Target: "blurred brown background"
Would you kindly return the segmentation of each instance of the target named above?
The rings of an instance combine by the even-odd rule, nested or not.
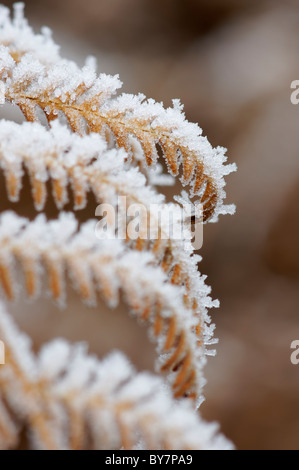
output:
[[[299,449],[299,367],[290,363],[290,342],[299,338],[298,292],[299,262],[299,107],[290,103],[290,83],[299,77],[299,1],[250,0],[31,0],[26,3],[27,16],[37,29],[45,23],[53,29],[55,39],[62,44],[62,53],[83,63],[85,55],[92,53],[99,59],[99,70],[108,73],[119,73],[127,92],[141,92],[168,105],[172,98],[181,98],[189,119],[198,122],[213,144],[228,147],[229,160],[237,162],[240,171],[228,178],[228,201],[237,203],[237,215],[223,217],[218,224],[206,227],[201,270],[209,276],[208,282],[213,286],[213,295],[221,300],[221,309],[212,313],[220,340],[217,357],[209,360],[207,370],[206,402],[201,409],[206,419],[219,421],[223,432],[241,449]],[[1,2],[10,6],[13,2]]]

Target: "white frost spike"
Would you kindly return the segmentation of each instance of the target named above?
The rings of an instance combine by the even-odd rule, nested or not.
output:
[[[2,45],[0,45],[0,78],[6,78],[7,74],[13,67],[15,63],[8,49]]]
[[[18,29],[22,29],[27,23],[27,22],[24,17],[24,12],[25,4],[22,2],[18,2],[13,5],[14,16],[13,19],[14,26]]]
[[[34,53],[36,57],[44,63],[51,64],[55,63],[59,58],[59,46],[53,42],[51,35],[48,28],[42,28],[41,34],[34,34],[32,28],[28,25],[27,20],[23,17],[24,4],[19,2],[20,3],[15,4],[14,13],[14,19],[10,20],[10,10],[2,5],[0,7],[0,42],[6,45],[8,44],[9,50],[14,53],[16,52],[21,55],[27,52]]]

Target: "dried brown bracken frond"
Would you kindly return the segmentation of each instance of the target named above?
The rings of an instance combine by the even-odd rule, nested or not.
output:
[[[162,380],[148,373],[137,374],[123,355],[119,353],[113,353],[100,363],[95,357],[87,355],[85,344],[72,346],[63,340],[56,340],[45,346],[37,357],[32,354],[28,338],[19,332],[0,304],[0,334],[6,345],[6,366],[0,370],[0,396],[5,400],[6,408],[0,408],[0,448],[5,449],[18,442],[18,428],[23,425],[31,428],[31,444],[34,448],[51,450],[60,449],[110,449],[121,448],[125,449],[140,448],[173,450],[180,449],[230,449],[232,445],[217,433],[217,426],[207,424],[194,414],[192,408],[173,401],[168,391],[163,389]]]
[[[197,269],[198,258],[192,252],[190,241],[164,236],[162,222],[167,219],[168,206],[164,205],[164,198],[150,187],[145,185],[145,178],[137,169],[125,166],[126,153],[116,149],[107,150],[105,142],[100,136],[93,134],[83,137],[75,135],[56,121],[49,131],[39,124],[26,123],[20,125],[4,121],[0,123],[0,167],[4,172],[9,200],[15,202],[21,198],[22,179],[25,169],[30,177],[34,203],[37,210],[43,209],[47,195],[47,181],[51,179],[54,199],[58,209],[63,208],[68,201],[68,185],[72,186],[75,209],[83,208],[86,204],[88,190],[93,192],[96,202],[110,203],[118,212],[123,211],[124,229],[125,234],[127,226],[126,206],[133,204],[140,204],[146,209],[145,232],[149,229],[148,224],[157,226],[157,237],[152,240],[149,236],[133,241],[127,238],[127,242],[130,247],[140,251],[151,251],[154,255],[157,263],[164,271],[173,285],[181,286],[185,289],[184,298],[185,306],[193,310],[199,347],[210,344],[212,330],[208,325],[209,319],[205,309],[218,304],[212,302],[209,296],[209,288],[205,284]],[[180,208],[171,205],[172,212],[177,211],[179,216],[183,214]],[[126,197],[125,208],[121,207],[120,197]],[[157,215],[157,206],[160,212],[160,221]],[[140,230],[140,236],[144,235],[144,230]],[[152,223],[156,218],[156,223]]]
[[[152,204],[161,204],[164,200],[163,196],[156,193],[151,187],[146,185],[145,177],[135,168],[131,168],[126,162],[127,155],[124,151],[113,148],[108,151],[106,141],[97,134],[92,134],[82,137],[72,133],[64,126],[57,122],[53,123],[49,130],[39,124],[24,123],[21,125],[3,120],[0,124],[0,168],[4,173],[8,198],[12,202],[18,202],[21,198],[22,182],[25,172],[29,176],[34,206],[37,211],[44,211],[48,193],[47,183],[51,181],[53,198],[58,210],[63,209],[71,200],[74,210],[83,210],[87,204],[87,194],[91,192],[96,203],[104,202],[117,204],[117,196],[127,196],[129,204],[133,203]],[[70,199],[69,186],[73,196]]]
[[[190,185],[190,194],[198,197],[199,202],[203,205],[203,216],[205,221],[216,220],[219,214],[228,212],[223,203],[225,182],[223,177],[235,169],[233,165],[224,166],[226,149],[220,148],[213,149],[207,139],[201,135],[201,128],[186,121],[181,105],[175,100],[173,108],[165,109],[162,105],[151,100],[146,101],[143,95],[136,96],[124,94],[112,99],[121,84],[118,78],[102,74],[98,77],[89,65],[80,70],[75,63],[60,58],[54,52],[55,60],[45,60],[42,51],[44,42],[50,48],[49,39],[46,35],[43,42],[39,40],[38,46],[33,46],[33,34],[18,10],[18,16],[13,23],[9,23],[6,10],[2,10],[2,27],[0,42],[3,46],[0,51],[0,77],[6,85],[5,96],[7,100],[18,105],[28,121],[39,121],[38,109],[42,109],[50,122],[61,114],[65,116],[74,131],[82,134],[89,130],[96,132],[114,139],[119,147],[124,147],[129,155],[135,155],[137,145],[141,146],[145,157],[144,162],[149,166],[155,164],[158,158],[157,145],[164,156],[171,174],[177,176],[182,166],[181,177],[182,185]]]
[[[213,149],[198,126],[186,120],[179,102],[174,100],[172,108],[166,109],[162,105],[144,97],[124,94],[113,97],[121,86],[120,78],[96,73],[93,60],[88,60],[82,69],[70,60],[62,59],[48,29],[44,28],[41,34],[34,34],[23,15],[23,4],[17,3],[11,20],[8,8],[0,6],[0,100],[14,103],[21,109],[27,121],[21,125],[0,120],[0,168],[4,176],[8,200],[12,203],[24,200],[23,176],[29,177],[33,205],[37,211],[47,211],[46,200],[51,192],[60,217],[50,221],[44,213],[29,221],[9,211],[0,214],[0,290],[8,303],[22,294],[32,301],[48,292],[59,307],[67,306],[66,290],[70,283],[84,303],[96,308],[98,295],[112,308],[118,307],[121,298],[131,313],[147,326],[158,353],[157,368],[167,380],[146,374],[137,375],[119,352],[102,362],[88,356],[83,346],[71,346],[63,340],[56,340],[35,356],[30,351],[29,338],[20,333],[0,303],[0,341],[4,342],[7,363],[0,367],[0,448],[18,448],[24,429],[29,436],[32,448],[55,449],[147,448],[162,449],[183,449],[230,448],[230,444],[215,434],[214,428],[201,421],[193,408],[202,402],[203,369],[210,346],[216,342],[207,309],[219,305],[209,297],[210,289],[198,270],[199,256],[194,254],[189,220],[200,220],[200,204],[204,221],[216,221],[219,215],[234,212],[234,206],[224,206],[224,177],[236,168],[226,164],[225,149]],[[177,203],[167,204],[157,188],[180,174],[181,183],[190,189],[175,198]],[[80,213],[81,219],[88,219],[91,199],[95,202],[94,213],[101,221],[91,220],[80,224],[73,213],[59,212],[66,207]],[[137,205],[144,209],[138,219],[138,235],[133,236],[128,206],[132,209]],[[169,175],[161,174],[162,166],[156,162],[160,154],[166,159]],[[117,216],[117,222],[110,216],[104,217],[103,206],[109,206]],[[173,230],[168,232],[171,212]]]
[[[121,290],[132,313],[151,327],[151,333],[157,344],[160,370],[167,374],[172,385],[175,397],[189,396],[197,400],[201,392],[202,382],[201,372],[203,356],[202,348],[198,347],[196,330],[197,322],[192,310],[187,309],[184,304],[183,289],[168,283],[167,278],[160,268],[154,266],[153,256],[148,253],[138,253],[127,248],[121,240],[110,239],[109,235],[98,231],[99,240],[95,235],[96,221],[91,221],[83,225],[78,233],[78,223],[72,214],[62,213],[58,221],[47,222],[43,215],[38,216],[36,220],[32,222],[16,216],[13,212],[5,212],[0,218],[0,284],[9,301],[14,300],[17,294],[15,287],[17,283],[15,271],[17,261],[23,273],[24,284],[28,298],[33,299],[39,296],[44,289],[40,282],[42,270],[46,273],[48,290],[56,302],[65,303],[65,274],[67,273],[81,299],[89,305],[96,305],[96,293],[99,292],[111,307],[117,307],[119,300],[119,295]]]

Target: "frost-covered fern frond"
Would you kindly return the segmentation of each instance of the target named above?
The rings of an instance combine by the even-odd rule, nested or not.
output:
[[[211,343],[213,327],[209,326],[210,320],[207,314],[207,309],[218,305],[209,298],[210,288],[204,284],[204,279],[198,271],[197,263],[200,258],[193,255],[190,240],[163,239],[163,220],[167,220],[167,206],[160,205],[165,202],[164,197],[145,184],[145,178],[137,169],[125,166],[126,152],[115,149],[107,150],[105,141],[95,133],[82,137],[71,133],[68,129],[57,122],[53,123],[49,131],[38,123],[26,123],[20,125],[2,120],[0,124],[0,168],[4,171],[9,199],[13,202],[19,201],[24,168],[30,176],[34,202],[37,209],[41,210],[44,206],[47,194],[47,181],[51,178],[54,197],[57,206],[60,210],[68,201],[68,184],[73,188],[75,209],[84,208],[87,199],[86,195],[91,189],[97,202],[108,203],[115,207],[115,211],[125,210],[119,205],[118,196],[125,196],[128,204],[139,204],[147,210],[147,223],[156,218],[158,231],[162,233],[156,240],[139,238],[136,242],[128,241],[129,245],[134,249],[151,251],[154,255],[157,263],[163,268],[172,284],[182,286],[185,291],[184,304],[193,309],[199,343],[202,345]],[[154,209],[158,205],[160,213],[159,221]],[[126,213],[122,216],[126,226]]]
[[[61,213],[59,220],[47,222],[44,215],[39,215],[33,223],[10,212],[6,212],[0,218],[0,283],[9,300],[13,300],[17,294],[17,280],[15,265],[17,261],[21,267],[28,298],[37,298],[45,287],[41,284],[42,272],[46,273],[48,290],[57,302],[65,304],[65,276],[66,272],[82,300],[92,305],[96,305],[96,292],[100,293],[112,308],[118,305],[120,292],[122,293],[132,313],[151,327],[151,336],[156,339],[159,358],[158,365],[161,371],[167,373],[176,397],[189,396],[198,400],[202,387],[202,376],[203,350],[198,344],[197,328],[198,320],[190,309],[185,307],[183,289],[169,283],[163,271],[155,265],[153,256],[149,253],[138,253],[127,248],[121,240],[112,240],[103,232],[100,241],[95,236],[95,220],[84,224],[78,233],[78,224],[73,214]]]
[[[0,303],[0,339],[6,346],[6,364],[0,367],[0,448],[17,448],[22,431],[26,430],[33,448],[54,449],[148,448],[159,449],[188,449],[231,448],[230,444],[215,432],[215,428],[201,421],[194,405],[200,405],[204,380],[202,372],[211,345],[215,343],[209,310],[219,304],[210,298],[210,289],[198,269],[199,256],[194,253],[188,221],[198,214],[198,203],[202,204],[204,221],[217,221],[219,214],[233,213],[235,207],[224,205],[224,177],[236,168],[226,164],[225,148],[212,148],[198,126],[187,121],[179,102],[175,99],[170,109],[141,95],[116,94],[121,86],[120,78],[96,73],[93,60],[88,60],[82,69],[70,60],[62,59],[47,27],[36,35],[23,17],[23,4],[17,3],[12,20],[8,8],[0,6],[0,97],[19,106],[28,122],[21,125],[0,120],[0,164],[3,199],[0,206],[16,206],[19,214],[26,194],[22,189],[24,177],[29,177],[32,194],[32,203],[37,211],[45,211],[32,221],[5,210],[0,216],[0,294],[8,303],[23,295],[33,301],[50,295],[59,306],[68,306],[67,291],[69,283],[88,306],[96,308],[100,296],[110,308],[117,308],[122,302],[136,319],[146,324],[157,351],[156,369],[161,373],[160,379],[146,373],[137,375],[124,357],[116,352],[102,362],[87,355],[84,346],[72,346],[63,340],[56,340],[35,356],[31,351],[29,338],[20,333]],[[176,203],[166,203],[164,195],[157,193],[157,182],[163,184],[177,178],[190,189],[175,197]],[[88,220],[91,201],[96,216],[104,217],[96,211],[97,204],[108,205],[118,217],[116,225],[109,220],[106,228],[95,220]],[[139,221],[139,233],[136,238],[129,236],[129,216],[126,209],[136,204],[146,209]],[[59,215],[55,220],[48,220],[46,200],[51,194]],[[169,171],[161,175],[159,156],[164,157]],[[73,212],[61,212],[66,207],[88,221],[80,224]],[[170,211],[173,217],[172,232],[168,232]],[[192,207],[192,215],[186,215],[186,207]]]
[[[8,197],[11,202],[16,202],[20,200],[20,192],[22,188],[22,179],[26,171],[29,176],[32,190],[33,200],[36,210],[40,211],[44,210],[47,197],[47,182],[51,181],[54,201],[58,209],[62,209],[69,201],[68,186],[72,189],[73,210],[85,209],[87,202],[87,192],[92,191],[96,203],[105,202],[117,205],[117,196],[126,196],[129,203],[139,203],[145,205],[164,203],[164,197],[156,193],[151,187],[146,185],[145,177],[135,168],[130,168],[126,162],[127,155],[124,150],[115,148],[108,150],[106,142],[102,137],[95,133],[82,137],[71,132],[68,128],[57,121],[52,124],[49,130],[37,123],[25,123],[21,125],[8,121],[1,121],[0,126],[0,167],[5,175]]]
[[[128,449],[144,447],[150,449],[200,449],[204,450],[219,449],[232,449],[231,444],[223,437],[217,433],[217,426],[203,422],[194,412],[188,404],[174,402],[164,385],[162,380],[148,373],[137,374],[124,356],[115,352],[100,363],[95,357],[87,355],[85,344],[72,346],[64,340],[56,340],[45,346],[37,357],[31,352],[29,339],[25,335],[20,333],[0,304],[0,335],[6,342],[6,366],[0,369],[0,396],[5,404],[0,406],[0,448],[5,449],[18,444],[18,428],[26,426],[30,433],[32,447],[40,449],[69,449],[73,450],[88,449],[112,449],[121,448]]]
[[[88,64],[82,70],[73,62],[58,57],[57,49],[48,35],[48,30],[43,36],[39,36],[35,45],[33,33],[22,16],[21,8],[18,4],[14,20],[10,20],[6,9],[0,10],[0,77],[6,86],[5,96],[7,100],[18,105],[29,121],[39,121],[38,110],[43,110],[48,120],[52,121],[62,114],[66,117],[73,130],[82,134],[89,130],[105,135],[109,141],[115,139],[118,146],[125,148],[128,154],[134,156],[137,152],[140,159],[140,145],[144,153],[144,162],[150,166],[156,163],[158,156],[157,145],[165,157],[171,175],[178,176],[181,167],[181,181],[183,185],[190,185],[190,196],[198,196],[199,201],[203,204],[204,220],[216,220],[219,214],[228,212],[223,204],[225,183],[224,177],[236,168],[232,165],[225,165],[225,149],[219,147],[214,150],[198,126],[187,121],[178,101],[174,101],[173,108],[165,109],[161,103],[148,100],[142,95],[137,96],[125,94],[111,98],[121,86],[120,78],[102,74],[98,76]],[[45,61],[44,47],[51,50],[55,60]]]

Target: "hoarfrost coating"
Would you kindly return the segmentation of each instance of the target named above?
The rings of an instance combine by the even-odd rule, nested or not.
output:
[[[225,176],[235,169],[235,165],[226,165],[225,149],[212,147],[197,124],[188,123],[178,99],[168,108],[142,95],[120,94],[121,82],[118,76],[97,74],[95,60],[88,58],[84,67],[62,58],[46,27],[36,36],[24,17],[23,4],[17,3],[11,20],[8,8],[0,7],[0,98],[18,106],[28,122],[21,125],[0,120],[0,169],[9,207],[22,200],[25,177],[32,194],[26,201],[31,208],[43,213],[29,220],[5,209],[0,215],[0,288],[8,304],[20,296],[33,302],[47,293],[60,308],[70,304],[66,294],[71,284],[83,303],[96,308],[99,295],[110,308],[118,306],[121,299],[128,312],[145,324],[157,351],[156,369],[161,373],[159,378],[145,372],[137,375],[123,355],[115,352],[102,362],[87,353],[87,345],[71,345],[59,337],[35,355],[31,349],[29,337],[19,331],[4,307],[0,306],[0,338],[5,347],[5,364],[0,370],[0,445],[4,448],[18,448],[21,439],[19,427],[27,429],[31,448],[46,449],[125,448],[204,449],[233,447],[217,431],[217,426],[204,424],[196,410],[203,400],[202,391],[204,385],[203,370],[207,356],[215,353],[210,347],[217,342],[208,309],[218,306],[198,269],[199,256],[194,253],[190,227],[186,225],[181,239],[175,238],[179,231],[179,216],[173,222],[173,231],[167,239],[164,235],[168,214],[188,213],[187,219],[215,222],[221,213],[234,213],[234,205],[224,205]],[[127,233],[130,226],[126,205],[144,207],[147,220],[156,219],[159,236],[113,239],[111,224],[95,238],[96,220],[90,220],[88,203],[93,201],[95,209],[98,204],[108,204],[120,215],[119,224]],[[172,184],[177,181],[187,188],[175,197],[175,203],[166,203],[164,196],[158,193],[157,184]],[[51,198],[59,214],[53,221],[47,218],[47,198]],[[162,167],[159,157],[165,160],[166,166]],[[67,205],[70,212],[61,212]]]
[[[165,109],[162,104],[150,99],[146,100],[144,94],[135,95],[125,94],[112,98],[122,85],[118,77],[102,74],[97,77],[93,66],[87,65],[81,69],[74,62],[60,58],[57,48],[50,37],[48,31],[36,36],[22,16],[20,6],[15,11],[14,20],[10,19],[8,9],[4,8],[0,9],[0,42],[8,45],[0,47],[0,77],[6,85],[6,99],[17,104],[31,120],[37,120],[37,103],[52,120],[62,111],[76,130],[84,133],[84,120],[92,130],[108,128],[117,139],[117,143],[134,153],[133,140],[141,142],[147,157],[147,163],[154,165],[159,157],[155,147],[158,143],[163,151],[171,172],[175,177],[182,166],[182,185],[188,185],[191,197],[197,196],[206,203],[206,217],[215,222],[220,214],[232,213],[232,206],[227,207],[223,204],[225,183],[224,177],[236,169],[235,164],[224,165],[227,159],[224,147],[213,148],[198,125],[187,121],[179,100],[174,100],[172,108]],[[44,49],[51,51],[50,60],[44,61]],[[58,99],[63,106],[58,108],[55,104]],[[13,59],[16,49],[18,57],[17,62]]]
[[[123,431],[130,437],[132,448],[140,446],[140,437],[144,444],[160,449],[162,442],[168,442],[168,449],[232,449],[231,443],[218,433],[217,425],[206,423],[195,414],[189,403],[176,402],[172,399],[170,391],[166,389],[161,379],[148,373],[137,374],[123,354],[115,351],[100,363],[94,356],[88,356],[86,346],[82,344],[71,345],[64,340],[55,340],[49,344],[45,345],[37,357],[32,354],[28,338],[20,333],[5,311],[3,304],[0,304],[0,335],[4,340],[9,351],[9,360],[5,367],[0,368],[0,381],[5,379],[5,387],[3,391],[13,411],[21,420],[30,419],[32,426],[32,437],[37,448],[68,449],[70,444],[65,434],[65,422],[70,419],[70,438],[78,425],[88,426],[89,431],[92,435],[95,449],[112,449],[123,445]],[[17,429],[11,415],[6,414],[0,405],[0,423],[5,426],[7,434],[13,443]],[[47,409],[48,418],[33,419],[39,413],[43,417],[42,408]],[[2,435],[0,432],[0,447],[4,444],[1,440]],[[123,422],[122,426],[118,426],[117,422]]]

